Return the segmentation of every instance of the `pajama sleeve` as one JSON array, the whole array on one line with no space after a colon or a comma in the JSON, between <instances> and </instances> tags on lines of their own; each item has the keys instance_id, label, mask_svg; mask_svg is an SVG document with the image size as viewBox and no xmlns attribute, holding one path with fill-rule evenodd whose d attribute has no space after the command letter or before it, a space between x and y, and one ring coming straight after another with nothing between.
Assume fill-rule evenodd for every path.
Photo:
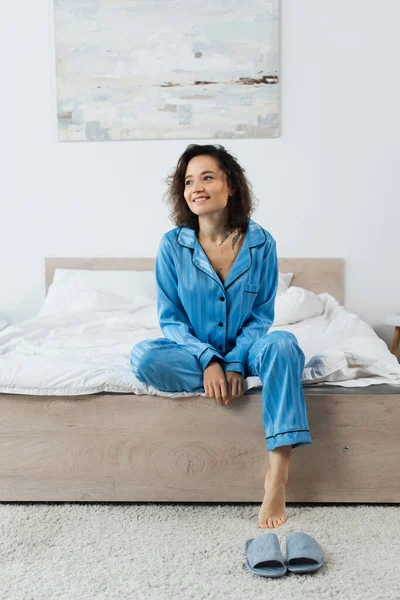
<instances>
[{"instance_id":1,"label":"pajama sleeve","mask_svg":"<svg viewBox=\"0 0 400 600\"><path fill-rule=\"evenodd\" d=\"M160 326L165 338L169 339L183 346L198 359L204 371L213 357L218 359L221 365L224 366L224 359L215 349L211 344L201 342L195 335L193 328L178 295L177 287L178 281L176 270L169 241L164 234L161 240L157 254L155 268L155 274L157 289L157 307Z\"/></svg>"},{"instance_id":2,"label":"pajama sleeve","mask_svg":"<svg viewBox=\"0 0 400 600\"><path fill-rule=\"evenodd\" d=\"M251 316L244 323L236 340L235 347L228 353L224 357L225 362L224 371L230 371L239 372L244 376L244 367L249 349L262 335L266 334L274 321L275 301L278 285L279 276L277 255L276 248L276 241L272 238L264 256L265 269L263 278L254 303Z\"/></svg>"}]
</instances>

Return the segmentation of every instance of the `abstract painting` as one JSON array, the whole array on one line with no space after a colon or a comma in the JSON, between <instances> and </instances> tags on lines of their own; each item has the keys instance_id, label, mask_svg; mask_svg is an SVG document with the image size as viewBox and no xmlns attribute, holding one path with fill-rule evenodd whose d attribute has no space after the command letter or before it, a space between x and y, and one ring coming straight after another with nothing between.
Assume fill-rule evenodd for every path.
<instances>
[{"instance_id":1,"label":"abstract painting","mask_svg":"<svg viewBox=\"0 0 400 600\"><path fill-rule=\"evenodd\" d=\"M54 0L54 8L58 135L60 141L99 141L153 139L238 139L278 137L280 121L279 32L279 0L143 0Z\"/></svg>"}]
</instances>

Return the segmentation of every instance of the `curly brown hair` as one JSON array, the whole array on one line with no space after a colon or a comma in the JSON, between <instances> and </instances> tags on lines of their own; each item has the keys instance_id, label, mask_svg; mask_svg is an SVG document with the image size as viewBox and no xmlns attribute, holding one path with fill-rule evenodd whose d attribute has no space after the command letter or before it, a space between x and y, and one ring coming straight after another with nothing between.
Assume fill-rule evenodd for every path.
<instances>
[{"instance_id":1,"label":"curly brown hair","mask_svg":"<svg viewBox=\"0 0 400 600\"><path fill-rule=\"evenodd\" d=\"M192 212L188 206L184 197L185 181L185 176L188 163L194 157L200 155L209 155L215 158L221 170L226 174L229 187L234 190L234 195L228 198L228 219L227 224L230 228L245 231L249 220L256 207L255 198L252 190L252 186L245 175L245 169L240 166L235 158L221 145L206 145L190 144L180 157L173 173L167 177L166 181L168 188L163 197L167 196L167 202L172 209L170 219L178 226L185 226L198 231L199 227L198 216Z\"/></svg>"}]
</instances>

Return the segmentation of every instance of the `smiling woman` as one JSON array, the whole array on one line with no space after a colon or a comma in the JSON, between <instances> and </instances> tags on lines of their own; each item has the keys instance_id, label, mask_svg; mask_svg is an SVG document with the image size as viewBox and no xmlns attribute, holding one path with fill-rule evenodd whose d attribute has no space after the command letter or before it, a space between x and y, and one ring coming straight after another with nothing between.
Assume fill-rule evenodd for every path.
<instances>
[{"instance_id":1,"label":"smiling woman","mask_svg":"<svg viewBox=\"0 0 400 600\"><path fill-rule=\"evenodd\" d=\"M197 239L217 275L224 283L243 245L249 214L254 209L250 185L244 175L244 171L230 154L221 146L203 145L193 145L189 146L179 161L175 173L171 176L170 199L178 211L183 211L181 218L175 219L176 224L188 225L193 224ZM198 216L193 223L194 215Z\"/></svg>"},{"instance_id":2,"label":"smiling woman","mask_svg":"<svg viewBox=\"0 0 400 600\"><path fill-rule=\"evenodd\" d=\"M227 228L244 230L250 217L256 207L256 203L252 190L252 185L246 178L245 169L241 167L233 156L221 145L204 145L190 144L179 159L173 172L166 180L167 185L166 198L169 205L172 209L171 220L178 226L187 226L198 232L199 228L199 221L198 216L203 214L193 210L194 202L190 203L186 197L191 193L195 198L203 195L211 196L211 189L215 195L213 199L226 209L225 214ZM208 201L201 205L203 211L208 210ZM204 182L205 189L197 187ZM200 167L199 159L204 166Z\"/></svg>"},{"instance_id":3,"label":"smiling woman","mask_svg":"<svg viewBox=\"0 0 400 600\"><path fill-rule=\"evenodd\" d=\"M221 238L225 239L235 230L229 227L228 210L228 202L235 192L228 183L227 176L214 157L207 155L200 155L192 158L187 165L185 179L184 196L190 210L198 215L199 233L203 239L212 243L221 244Z\"/></svg>"},{"instance_id":4,"label":"smiling woman","mask_svg":"<svg viewBox=\"0 0 400 600\"><path fill-rule=\"evenodd\" d=\"M259 525L263 528L278 527L286 521L285 496L289 459L292 448L311 443L306 407L301 381L305 357L293 334L286 331L268 331L274 320L275 299L278 286L278 265L275 239L269 232L250 218L254 203L251 187L236 159L221 146L190 144L179 159L175 171L169 178L168 198L173 210L171 215L176 227L164 234L159 244L155 268L158 318L164 338L144 340L131 349L131 368L137 379L159 390L203 392L223 406L244 393L244 378L257 375L262 383L263 410L262 415L270 466L265 479L265 495L259 516Z\"/></svg>"}]
</instances>

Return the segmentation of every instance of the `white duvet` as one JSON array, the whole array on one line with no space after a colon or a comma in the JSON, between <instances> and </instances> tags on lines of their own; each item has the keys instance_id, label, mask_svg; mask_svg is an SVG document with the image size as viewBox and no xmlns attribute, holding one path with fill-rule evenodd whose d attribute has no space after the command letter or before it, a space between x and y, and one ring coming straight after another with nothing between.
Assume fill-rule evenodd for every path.
<instances>
[{"instance_id":1,"label":"white duvet","mask_svg":"<svg viewBox=\"0 0 400 600\"><path fill-rule=\"evenodd\" d=\"M65 314L42 315L17 323L0 332L0 393L75 396L105 392L144 394L177 397L192 396L191 392L164 392L139 382L132 373L129 364L130 350L135 344L144 339L163 337L158 323L155 304L148 304L134 309L102 310L78 310ZM400 387L400 365L370 325L345 309L328 293L318 294L322 313L289 325L276 325L285 311L284 296L277 312L277 318L270 330L284 330L294 333L306 357L305 367L302 377L303 384L339 385L349 387L360 387L384 383ZM260 387L262 383L258 377L247 377L245 389ZM291 288L287 298L296 292Z\"/></svg>"}]
</instances>

